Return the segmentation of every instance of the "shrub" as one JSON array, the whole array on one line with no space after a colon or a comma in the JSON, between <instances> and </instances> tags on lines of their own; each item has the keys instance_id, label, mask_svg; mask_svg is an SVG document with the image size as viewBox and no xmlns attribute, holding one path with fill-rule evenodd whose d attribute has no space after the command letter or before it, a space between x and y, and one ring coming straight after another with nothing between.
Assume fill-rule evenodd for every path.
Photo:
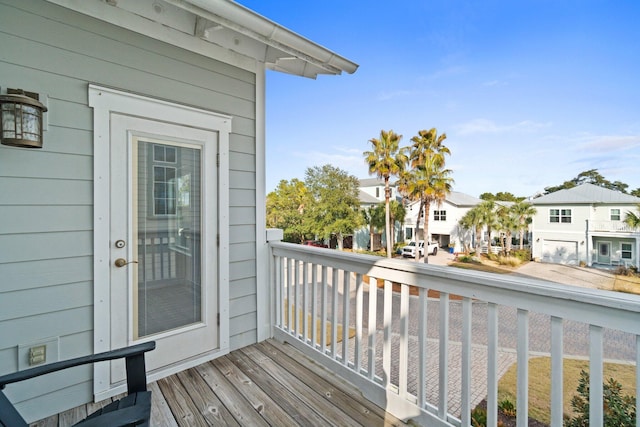
<instances>
[{"instance_id":1,"label":"shrub","mask_svg":"<svg viewBox=\"0 0 640 427\"><path fill-rule=\"evenodd\" d=\"M516 408L514 404L509 400L505 399L500 402L499 402L498 406L502 411L504 414L510 417L515 417L516 415Z\"/></svg>"},{"instance_id":2,"label":"shrub","mask_svg":"<svg viewBox=\"0 0 640 427\"><path fill-rule=\"evenodd\" d=\"M618 275L627 276L631 277L638 276L638 270L636 266L631 266L627 267L620 265L622 266L617 267L615 274Z\"/></svg>"},{"instance_id":3,"label":"shrub","mask_svg":"<svg viewBox=\"0 0 640 427\"><path fill-rule=\"evenodd\" d=\"M468 255L460 255L457 257L457 261L465 263L478 263L478 260L473 257L474 256Z\"/></svg>"},{"instance_id":4,"label":"shrub","mask_svg":"<svg viewBox=\"0 0 640 427\"><path fill-rule=\"evenodd\" d=\"M517 249L511 251L510 255L519 259L524 262L530 261L531 259L531 253L530 249L525 249L519 250L521 249Z\"/></svg>"},{"instance_id":5,"label":"shrub","mask_svg":"<svg viewBox=\"0 0 640 427\"><path fill-rule=\"evenodd\" d=\"M471 411L471 425L474 427L487 427L487 410L481 407L477 407ZM497 427L504 427L504 423L500 420L498 420Z\"/></svg>"},{"instance_id":6,"label":"shrub","mask_svg":"<svg viewBox=\"0 0 640 427\"><path fill-rule=\"evenodd\" d=\"M520 265L523 262L518 258L510 256L508 257L499 256L497 260L500 265L506 265L511 267L515 267Z\"/></svg>"},{"instance_id":7,"label":"shrub","mask_svg":"<svg viewBox=\"0 0 640 427\"><path fill-rule=\"evenodd\" d=\"M630 427L636 425L636 414L635 397L627 395L622 395L622 387L620 383L611 378L603 384L603 397L604 427ZM582 369L577 390L578 394L571 399L571 405L574 411L577 415L572 418L568 418L565 423L565 427L581 427L589 425L589 374Z\"/></svg>"}]
</instances>

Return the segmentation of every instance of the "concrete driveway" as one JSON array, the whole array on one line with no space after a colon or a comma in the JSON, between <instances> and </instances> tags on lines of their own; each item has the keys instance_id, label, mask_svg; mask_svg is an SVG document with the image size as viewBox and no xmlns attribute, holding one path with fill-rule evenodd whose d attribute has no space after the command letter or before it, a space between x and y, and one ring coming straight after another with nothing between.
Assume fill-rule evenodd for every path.
<instances>
[{"instance_id":1,"label":"concrete driveway","mask_svg":"<svg viewBox=\"0 0 640 427\"><path fill-rule=\"evenodd\" d=\"M518 268L511 274L517 276L522 276L559 283L587 288L609 290L613 290L615 276L610 272L603 270L592 268L557 264L534 262L529 262ZM429 263L435 265L447 265L454 260L454 255L449 253L446 250L440 249L436 256L429 256Z\"/></svg>"}]
</instances>

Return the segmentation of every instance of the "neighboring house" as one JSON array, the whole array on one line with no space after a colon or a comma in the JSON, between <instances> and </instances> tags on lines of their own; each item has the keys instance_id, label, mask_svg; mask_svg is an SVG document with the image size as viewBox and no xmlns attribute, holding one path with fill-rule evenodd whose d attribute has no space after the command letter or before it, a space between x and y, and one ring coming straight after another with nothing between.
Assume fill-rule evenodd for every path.
<instances>
[{"instance_id":1,"label":"neighboring house","mask_svg":"<svg viewBox=\"0 0 640 427\"><path fill-rule=\"evenodd\" d=\"M362 210L369 209L385 202L385 188L384 179L378 178L359 179L359 194L360 206ZM370 234L369 225L365 226L355 231L353 238L353 248L363 250L371 248L370 241ZM377 230L378 232L374 233L374 240L373 251L385 247L386 243L386 236L383 230ZM395 183L390 183L391 199L402 203L402 198L398 192ZM402 221L396 219L396 237L395 235L396 242L402 240Z\"/></svg>"},{"instance_id":2,"label":"neighboring house","mask_svg":"<svg viewBox=\"0 0 640 427\"><path fill-rule=\"evenodd\" d=\"M453 245L455 251L460 252L463 248L463 241L470 242L473 238L473 230L464 230L458 224L459 220L471 209L483 201L477 198L460 192L451 191L445 200L440 203L432 203L430 207L429 218L429 228L430 240L438 243L439 246L443 248ZM413 202L408 207L404 225L405 229L405 239L414 241L418 218L419 202ZM420 233L423 234L423 218L420 218ZM423 239L422 234L418 240Z\"/></svg>"},{"instance_id":3,"label":"neighboring house","mask_svg":"<svg viewBox=\"0 0 640 427\"><path fill-rule=\"evenodd\" d=\"M532 256L544 262L558 263L575 265L582 263L591 266L640 265L639 255L640 249L640 230L631 228L623 221L627 212L636 210L636 206L640 203L640 198L618 192L591 184L583 184L573 188L559 191L531 200L537 210L532 222Z\"/></svg>"},{"instance_id":4,"label":"neighboring house","mask_svg":"<svg viewBox=\"0 0 640 427\"><path fill-rule=\"evenodd\" d=\"M108 350L155 338L158 348L146 359L151 381L271 336L265 213L265 71L269 69L314 78L320 74L354 73L358 65L232 2L223 0L0 0L0 84L3 95L9 87L37 93L48 109L44 116L44 147L39 150L0 146L0 278L0 375L29 367L29 349L45 345L47 362ZM36 387L21 384L11 389L10 398L30 421L91 401L122 392L123 367L103 365L39 379Z\"/></svg>"}]
</instances>

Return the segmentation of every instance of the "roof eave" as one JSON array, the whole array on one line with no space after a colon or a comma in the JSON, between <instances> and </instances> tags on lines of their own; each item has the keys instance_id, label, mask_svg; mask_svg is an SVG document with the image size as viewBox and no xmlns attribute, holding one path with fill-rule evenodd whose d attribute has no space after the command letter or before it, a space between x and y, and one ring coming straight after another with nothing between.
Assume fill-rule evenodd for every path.
<instances>
[{"instance_id":1,"label":"roof eave","mask_svg":"<svg viewBox=\"0 0 640 427\"><path fill-rule=\"evenodd\" d=\"M307 77L315 78L318 74L340 75L343 71L352 74L358 69L357 64L324 47L317 44L237 3L227 0L164 0L167 2L241 34L286 54L273 58L264 58L265 63L269 69Z\"/></svg>"}]
</instances>

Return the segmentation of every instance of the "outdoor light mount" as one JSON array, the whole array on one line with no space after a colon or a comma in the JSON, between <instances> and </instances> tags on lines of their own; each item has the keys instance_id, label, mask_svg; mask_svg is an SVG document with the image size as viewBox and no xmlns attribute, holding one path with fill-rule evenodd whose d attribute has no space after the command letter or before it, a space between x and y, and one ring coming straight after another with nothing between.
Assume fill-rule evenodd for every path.
<instances>
[{"instance_id":1,"label":"outdoor light mount","mask_svg":"<svg viewBox=\"0 0 640 427\"><path fill-rule=\"evenodd\" d=\"M7 89L7 95L0 94L0 143L9 146L25 148L42 148L43 142L43 113L47 111L47 107L39 101L39 94L32 92L28 92L21 89Z\"/></svg>"}]
</instances>

